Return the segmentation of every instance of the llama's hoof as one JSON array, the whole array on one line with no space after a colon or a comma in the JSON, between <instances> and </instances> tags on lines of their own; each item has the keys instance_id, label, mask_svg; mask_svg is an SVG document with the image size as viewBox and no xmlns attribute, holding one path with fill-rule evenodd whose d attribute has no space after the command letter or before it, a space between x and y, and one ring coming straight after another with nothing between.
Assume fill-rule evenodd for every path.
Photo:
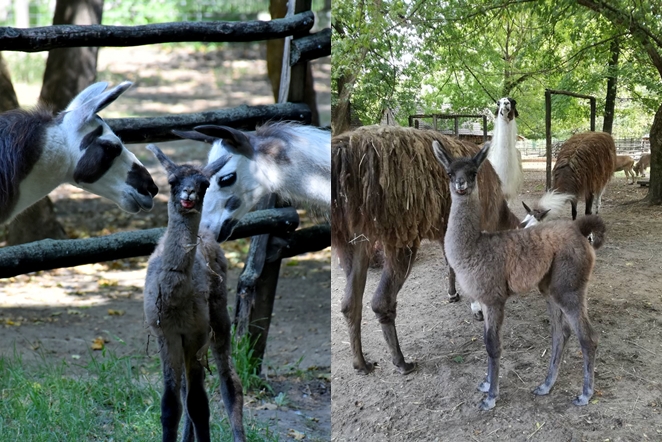
<instances>
[{"instance_id":1,"label":"llama's hoof","mask_svg":"<svg viewBox=\"0 0 662 442\"><path fill-rule=\"evenodd\" d=\"M354 364L354 367L358 374L367 375L373 372L374 368L376 364L371 363L366 361L364 365Z\"/></svg>"},{"instance_id":2,"label":"llama's hoof","mask_svg":"<svg viewBox=\"0 0 662 442\"><path fill-rule=\"evenodd\" d=\"M473 316L474 320L481 322L485 321L484 320L484 316L482 311L478 311L478 312L473 313Z\"/></svg>"},{"instance_id":3,"label":"llama's hoof","mask_svg":"<svg viewBox=\"0 0 662 442\"><path fill-rule=\"evenodd\" d=\"M483 399L479 405L479 409L482 411L486 411L491 409L495 407L496 403L496 398L485 397L487 398Z\"/></svg>"},{"instance_id":4,"label":"llama's hoof","mask_svg":"<svg viewBox=\"0 0 662 442\"><path fill-rule=\"evenodd\" d=\"M490 387L490 383L486 381L482 382L481 382L477 388L480 391L484 393L486 393L489 391Z\"/></svg>"},{"instance_id":5,"label":"llama's hoof","mask_svg":"<svg viewBox=\"0 0 662 442\"><path fill-rule=\"evenodd\" d=\"M583 395L581 395L577 397L572 401L573 405L578 406L584 406L588 404L590 397L582 394Z\"/></svg>"},{"instance_id":6,"label":"llama's hoof","mask_svg":"<svg viewBox=\"0 0 662 442\"><path fill-rule=\"evenodd\" d=\"M448 297L449 297L448 300L449 303L455 303L460 301L460 296L457 292L453 295L452 296L449 292Z\"/></svg>"},{"instance_id":7,"label":"llama's hoof","mask_svg":"<svg viewBox=\"0 0 662 442\"><path fill-rule=\"evenodd\" d=\"M539 396L548 395L551 390L551 386L547 386L547 385L543 383L535 388L532 393Z\"/></svg>"},{"instance_id":8,"label":"llama's hoof","mask_svg":"<svg viewBox=\"0 0 662 442\"><path fill-rule=\"evenodd\" d=\"M396 367L400 374L405 375L409 374L414 371L417 367L417 365L414 361L413 363L405 363L401 366L396 366Z\"/></svg>"}]
</instances>

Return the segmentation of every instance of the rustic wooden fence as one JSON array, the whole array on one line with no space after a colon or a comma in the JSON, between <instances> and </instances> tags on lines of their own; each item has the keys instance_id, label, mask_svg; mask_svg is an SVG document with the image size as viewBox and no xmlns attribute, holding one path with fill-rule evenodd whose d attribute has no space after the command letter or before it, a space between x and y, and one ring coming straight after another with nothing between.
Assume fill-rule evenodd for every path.
<instances>
[{"instance_id":1,"label":"rustic wooden fence","mask_svg":"<svg viewBox=\"0 0 662 442\"><path fill-rule=\"evenodd\" d=\"M303 11L286 18L269 21L182 23L155 24L139 26L61 25L27 29L0 27L0 51L34 52L66 47L93 46L133 46L171 42L248 42L293 37L290 46L290 65L300 67L310 60L330 55L331 41L330 28L310 35L314 20L310 0L298 0L296 10ZM237 310L243 313L234 317L237 329L250 335L251 340L256 342L254 354L261 358L265 350L281 259L303 253L320 250L330 245L330 228L327 223L297 230L300 219L292 207L254 211L241 221L230 240L262 234L268 235L264 248L256 252L252 246L238 289ZM0 278L31 272L151 254L165 228L118 233L98 238L75 240L46 240L0 249ZM179 139L171 133L172 129L189 130L198 125L207 124L224 125L252 131L256 125L271 120L292 120L310 124L311 111L306 104L289 102L274 105L246 106L215 111L148 118L126 118L105 120L126 144L169 141ZM289 96L303 96L303 85L300 81L292 80L290 90L302 90Z\"/></svg>"}]
</instances>

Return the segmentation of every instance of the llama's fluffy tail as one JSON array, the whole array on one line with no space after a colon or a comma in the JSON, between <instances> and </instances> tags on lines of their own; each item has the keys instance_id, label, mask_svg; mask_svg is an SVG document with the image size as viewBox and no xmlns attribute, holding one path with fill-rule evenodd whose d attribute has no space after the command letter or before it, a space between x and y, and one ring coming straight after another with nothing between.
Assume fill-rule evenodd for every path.
<instances>
[{"instance_id":1,"label":"llama's fluffy tail","mask_svg":"<svg viewBox=\"0 0 662 442\"><path fill-rule=\"evenodd\" d=\"M575 222L583 236L587 237L587 238L592 245L594 249L599 249L603 243L605 238L606 227L602 219L595 215L587 215L576 220Z\"/></svg>"},{"instance_id":2,"label":"llama's fluffy tail","mask_svg":"<svg viewBox=\"0 0 662 442\"><path fill-rule=\"evenodd\" d=\"M576 197L570 194L562 193L553 190L545 193L536 204L538 209L542 211L550 210L550 211L546 218L551 219L557 218L562 213L563 209L567 202L572 200Z\"/></svg>"}]
</instances>

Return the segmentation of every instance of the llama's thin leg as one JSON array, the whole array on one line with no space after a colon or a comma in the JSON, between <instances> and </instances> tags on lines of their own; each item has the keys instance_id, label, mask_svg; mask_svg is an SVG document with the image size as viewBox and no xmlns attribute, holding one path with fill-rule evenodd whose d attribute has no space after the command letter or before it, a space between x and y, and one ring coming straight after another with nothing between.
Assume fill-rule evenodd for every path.
<instances>
[{"instance_id":1,"label":"llama's thin leg","mask_svg":"<svg viewBox=\"0 0 662 442\"><path fill-rule=\"evenodd\" d=\"M183 431L182 442L195 442L195 435L194 426L187 411L184 415L184 424ZM187 398L187 388L186 375L184 372L182 376L181 389L181 398Z\"/></svg>"},{"instance_id":2,"label":"llama's thin leg","mask_svg":"<svg viewBox=\"0 0 662 442\"><path fill-rule=\"evenodd\" d=\"M210 323L212 330L212 335L210 345L218 368L221 394L233 433L233 441L238 442L246 441L243 424L243 392L241 383L231 363L231 341L230 320L227 310L227 299L224 291L214 291L210 296L209 302L210 316Z\"/></svg>"},{"instance_id":3,"label":"llama's thin leg","mask_svg":"<svg viewBox=\"0 0 662 442\"><path fill-rule=\"evenodd\" d=\"M489 305L483 305L483 312L485 316L484 339L488 356L488 369L486 381L479 385L479 390L488 394L480 403L479 409L484 410L488 410L494 408L499 391L498 379L501 350L501 328L504 316L504 303L497 303Z\"/></svg>"},{"instance_id":4,"label":"llama's thin leg","mask_svg":"<svg viewBox=\"0 0 662 442\"><path fill-rule=\"evenodd\" d=\"M589 193L585 200L585 215L588 215L592 213L594 199L594 195L593 193Z\"/></svg>"},{"instance_id":5,"label":"llama's thin leg","mask_svg":"<svg viewBox=\"0 0 662 442\"><path fill-rule=\"evenodd\" d=\"M456 289L456 278L455 271L448 265L449 270L449 279L448 292L449 302L454 303L452 302L457 302L461 299ZM444 247L443 242L441 242L442 250L444 253L444 257L447 264L448 264L448 260L447 260Z\"/></svg>"},{"instance_id":6,"label":"llama's thin leg","mask_svg":"<svg viewBox=\"0 0 662 442\"><path fill-rule=\"evenodd\" d=\"M560 363L564 352L565 346L571 333L571 329L569 325L565 320L564 315L561 309L552 299L548 298L547 302L547 306L550 319L552 340L549 369L548 374L544 382L534 389L533 393L537 395L545 395L549 393L557 378Z\"/></svg>"},{"instance_id":7,"label":"llama's thin leg","mask_svg":"<svg viewBox=\"0 0 662 442\"><path fill-rule=\"evenodd\" d=\"M182 376L182 361L183 357L181 344L169 345L163 338L159 340L160 352L164 381L164 391L161 402L161 420L163 433L162 438L162 442L175 442L177 438L178 425L182 414L182 406L180 398L180 392Z\"/></svg>"},{"instance_id":8,"label":"llama's thin leg","mask_svg":"<svg viewBox=\"0 0 662 442\"><path fill-rule=\"evenodd\" d=\"M417 247L395 249L391 247L385 247L386 261L379 285L372 299L372 307L381 325L384 336L391 353L392 361L401 374L408 374L416 368L416 363L406 363L400 348L395 325L395 320L397 313L397 295L405 281L414 262L417 251Z\"/></svg>"},{"instance_id":9,"label":"llama's thin leg","mask_svg":"<svg viewBox=\"0 0 662 442\"><path fill-rule=\"evenodd\" d=\"M187 355L186 374L186 384L188 388L186 399L186 412L195 429L195 435L198 442L209 442L209 399L205 390L205 373L204 368L194 354Z\"/></svg>"},{"instance_id":10,"label":"llama's thin leg","mask_svg":"<svg viewBox=\"0 0 662 442\"><path fill-rule=\"evenodd\" d=\"M601 199L604 192L605 188L602 188L597 195L596 202L595 214L598 214L601 206Z\"/></svg>"},{"instance_id":11,"label":"llama's thin leg","mask_svg":"<svg viewBox=\"0 0 662 442\"><path fill-rule=\"evenodd\" d=\"M591 325L588 316L585 300L585 293L576 293L578 292L567 295L566 299L574 297L575 301L562 307L568 321L577 334L584 360L584 374L582 394L573 400L573 404L578 406L587 405L594 392L594 376L595 358L598 341L598 337Z\"/></svg>"},{"instance_id":12,"label":"llama's thin leg","mask_svg":"<svg viewBox=\"0 0 662 442\"><path fill-rule=\"evenodd\" d=\"M573 200L572 202L571 200L571 209L572 219L575 220L576 220L577 214L577 202Z\"/></svg>"},{"instance_id":13,"label":"llama's thin leg","mask_svg":"<svg viewBox=\"0 0 662 442\"><path fill-rule=\"evenodd\" d=\"M362 302L365 289L369 260L370 248L368 244L360 243L347 246L349 247L343 255L345 258L343 264L347 279L345 290L345 294L341 306L341 310L347 322L349 331L351 349L353 357L353 366L358 373L365 374L371 373L374 367L372 363L366 362L362 351L361 336Z\"/></svg>"}]
</instances>

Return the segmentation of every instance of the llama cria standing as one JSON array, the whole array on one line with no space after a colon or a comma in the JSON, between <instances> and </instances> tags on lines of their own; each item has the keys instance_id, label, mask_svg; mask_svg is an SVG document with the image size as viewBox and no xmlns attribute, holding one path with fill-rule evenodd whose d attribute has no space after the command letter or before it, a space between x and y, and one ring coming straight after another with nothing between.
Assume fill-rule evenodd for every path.
<instances>
[{"instance_id":1,"label":"llama cria standing","mask_svg":"<svg viewBox=\"0 0 662 442\"><path fill-rule=\"evenodd\" d=\"M92 84L77 95L62 113L56 116L41 107L30 111L17 109L0 114L0 223L8 222L61 184L68 183L114 201L122 210L132 213L151 209L158 189L146 169L97 114L114 101L131 86L131 82L126 81L108 90L106 81Z\"/></svg>"},{"instance_id":2,"label":"llama cria standing","mask_svg":"<svg viewBox=\"0 0 662 442\"><path fill-rule=\"evenodd\" d=\"M253 208L265 194L275 193L287 201L307 203L327 213L330 205L330 167L330 132L314 127L291 122L275 122L259 126L253 134L228 127L210 125L194 127L194 131L172 131L183 138L212 143L208 159L209 164L223 157L229 157L227 163L211 180L204 207L202 224L216 234L220 242L227 239L241 218Z\"/></svg>"},{"instance_id":3,"label":"llama cria standing","mask_svg":"<svg viewBox=\"0 0 662 442\"><path fill-rule=\"evenodd\" d=\"M224 166L228 158L221 158L202 169L189 165L176 165L153 144L146 147L153 152L167 172L171 190L168 205L168 227L149 261L145 284L144 306L146 322L152 335L157 336L164 379L164 391L161 403L161 419L163 431L163 441L175 441L182 412L180 392L185 395L186 413L183 441L193 440L193 433L198 441L209 441L209 405L204 385L207 351L210 344L219 370L221 392L229 418L235 441L245 441L242 419L243 397L241 384L231 364L230 331L230 319L227 311L226 260L213 234L205 229L199 229L204 196L209 184L209 178Z\"/></svg>"},{"instance_id":4,"label":"llama cria standing","mask_svg":"<svg viewBox=\"0 0 662 442\"><path fill-rule=\"evenodd\" d=\"M338 257L347 279L341 308L347 322L354 368L361 374L371 373L374 365L366 360L362 350L361 331L363 300L370 258L376 241L382 244L385 257L380 283L372 298L371 306L380 324L391 354L393 363L403 375L415 370L415 362L406 362L399 344L395 322L397 314L397 297L412 268L421 241L425 239L443 242L450 206L450 199L447 180L444 170L435 160L430 146L433 140L441 140L458 155L473 155L478 149L475 144L463 142L443 135L439 131L387 126L368 126L332 137L332 173L331 238L332 248ZM481 226L484 230L493 231L517 227L519 221L510 211L501 191L498 178L489 163L481 171L481 202L483 206ZM449 272L449 296L451 301L459 300L455 287L455 278L452 267Z\"/></svg>"},{"instance_id":5,"label":"llama cria standing","mask_svg":"<svg viewBox=\"0 0 662 442\"><path fill-rule=\"evenodd\" d=\"M642 177L646 177L645 170L650 167L651 155L652 154L648 153L642 155L635 165L633 169L636 175L637 176L641 175Z\"/></svg>"},{"instance_id":6,"label":"llama cria standing","mask_svg":"<svg viewBox=\"0 0 662 442\"><path fill-rule=\"evenodd\" d=\"M502 190L506 199L510 201L516 198L522 188L524 180L521 158L521 154L516 147L517 139L517 127L516 118L519 115L516 106L516 101L508 96L500 99L496 102L497 106L495 122L489 155L488 159L501 181Z\"/></svg>"},{"instance_id":7,"label":"llama cria standing","mask_svg":"<svg viewBox=\"0 0 662 442\"><path fill-rule=\"evenodd\" d=\"M486 380L479 385L479 390L488 394L479 405L482 410L494 408L499 390L498 385L501 350L501 330L507 298L513 294L527 292L537 287L546 296L552 332L551 358L547 378L532 392L537 395L547 395L555 383L566 343L573 329L577 333L584 360L583 392L572 402L576 405L586 405L594 393L594 370L598 336L588 319L586 289L595 261L594 248L599 248L604 240L605 225L598 216L586 216L576 221L562 221L543 223L530 228L490 233L482 231L480 223L481 207L477 185L478 172L488 154L489 142L472 158L455 159L435 140L432 145L436 157L448 173L452 203L445 238L445 251L449 263L455 270L460 285L468 296L480 302L485 318L484 339L488 356L488 368ZM592 246L585 237L591 232L595 238Z\"/></svg>"},{"instance_id":8,"label":"llama cria standing","mask_svg":"<svg viewBox=\"0 0 662 442\"><path fill-rule=\"evenodd\" d=\"M634 184L635 178L635 174L633 170L635 163L634 159L628 155L617 155L615 161L615 167L614 172L623 171L626 177L626 181L629 184ZM631 177L631 183L629 181Z\"/></svg>"}]
</instances>

